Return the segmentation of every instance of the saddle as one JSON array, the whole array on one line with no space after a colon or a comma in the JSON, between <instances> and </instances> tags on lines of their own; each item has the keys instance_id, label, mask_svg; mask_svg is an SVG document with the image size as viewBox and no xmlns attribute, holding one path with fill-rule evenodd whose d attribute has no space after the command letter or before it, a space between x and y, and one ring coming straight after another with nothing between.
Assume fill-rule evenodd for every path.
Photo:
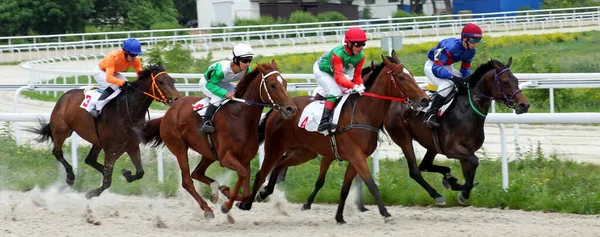
<instances>
[{"instance_id":1,"label":"saddle","mask_svg":"<svg viewBox=\"0 0 600 237\"><path fill-rule=\"evenodd\" d=\"M313 99L314 101L307 105L304 109L298 123L298 127L303 128L310 132L316 132L319 125L323 113L324 105L324 97L317 94ZM332 122L333 124L337 124L339 120L342 110L343 105L347 100L350 94L345 94L336 102L333 113ZM326 131L319 132L324 135L329 135L329 131L325 130ZM332 130L333 133L337 130Z\"/></svg>"},{"instance_id":2,"label":"saddle","mask_svg":"<svg viewBox=\"0 0 600 237\"><path fill-rule=\"evenodd\" d=\"M442 105L438 111L438 117L443 115L446 110L451 106L457 93L457 89L455 87L445 99L442 104ZM430 108L431 104L434 100L434 96L435 97L439 95L435 92L437 91L437 87L434 89L428 85L425 91L425 92L429 97L430 95L430 101L427 107L426 107L419 111L417 112L425 114Z\"/></svg>"}]
</instances>

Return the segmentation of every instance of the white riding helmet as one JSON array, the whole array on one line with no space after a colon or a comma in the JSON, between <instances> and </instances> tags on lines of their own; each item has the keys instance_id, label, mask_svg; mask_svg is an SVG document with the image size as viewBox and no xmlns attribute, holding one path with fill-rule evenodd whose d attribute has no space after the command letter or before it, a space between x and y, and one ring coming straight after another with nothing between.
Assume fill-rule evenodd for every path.
<instances>
[{"instance_id":1,"label":"white riding helmet","mask_svg":"<svg viewBox=\"0 0 600 237\"><path fill-rule=\"evenodd\" d=\"M241 44L237 44L233 49L233 56L236 57L245 57L254 56L253 50L252 49L250 45L243 43L239 43Z\"/></svg>"}]
</instances>

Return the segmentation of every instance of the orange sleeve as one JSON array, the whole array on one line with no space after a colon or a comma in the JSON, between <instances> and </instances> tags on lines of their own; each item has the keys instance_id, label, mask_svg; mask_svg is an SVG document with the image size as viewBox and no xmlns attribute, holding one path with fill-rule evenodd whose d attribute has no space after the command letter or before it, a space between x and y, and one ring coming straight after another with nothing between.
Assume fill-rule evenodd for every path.
<instances>
[{"instance_id":1,"label":"orange sleeve","mask_svg":"<svg viewBox=\"0 0 600 237\"><path fill-rule=\"evenodd\" d=\"M363 83L362 74L362 69L364 64L365 58L364 56L359 63L356 66L354 70L353 78L353 82L356 84L365 84Z\"/></svg>"},{"instance_id":2,"label":"orange sleeve","mask_svg":"<svg viewBox=\"0 0 600 237\"><path fill-rule=\"evenodd\" d=\"M345 88L352 88L354 85L354 83L350 81L346 78L344 74L343 61L340 57L334 54L332 54L332 60L331 58L333 69L334 78L337 84Z\"/></svg>"},{"instance_id":3,"label":"orange sleeve","mask_svg":"<svg viewBox=\"0 0 600 237\"><path fill-rule=\"evenodd\" d=\"M121 80L114 77L115 70L115 66L116 60L114 56L110 54L108 58L106 58L106 68L105 70L106 74L106 78L107 82L113 84L121 86L123 86L124 82L124 81Z\"/></svg>"}]
</instances>

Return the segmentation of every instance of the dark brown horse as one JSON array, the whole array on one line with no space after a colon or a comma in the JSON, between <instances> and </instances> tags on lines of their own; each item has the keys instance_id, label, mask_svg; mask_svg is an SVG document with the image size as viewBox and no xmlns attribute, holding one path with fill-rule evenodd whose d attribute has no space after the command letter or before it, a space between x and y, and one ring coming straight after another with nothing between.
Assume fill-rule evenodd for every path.
<instances>
[{"instance_id":1,"label":"dark brown horse","mask_svg":"<svg viewBox=\"0 0 600 237\"><path fill-rule=\"evenodd\" d=\"M210 148L208 136L198 136L198 131L201 125L201 119L191 106L201 98L198 97L182 97L171 106L163 117L149 121L145 126L141 134L145 143L154 142L154 146L158 146L163 142L177 158L181 171L183 188L187 190L199 204L207 218L214 218L213 211L195 190L192 178L207 184L213 188L213 195L219 195L214 193L219 185L216 181L206 176L205 171L217 159L222 166L237 172L238 179L232 192L225 191L229 198L221 207L223 213L227 213L231 208L242 186L244 190L244 198L250 198L250 162L256 155L259 145L259 140L257 131L263 107L252 104L241 103L232 101L224 105L215 113L214 120L215 132L209 134L216 150ZM276 112L284 118L289 118L295 114L297 108L287 93L286 87L287 83L279 74L276 63L272 60L271 64L260 64L251 72L245 75L235 88L235 97L243 99L248 102L256 102L273 106ZM202 160L191 174L188 162L188 148L202 154ZM229 188L220 188L227 191Z\"/></svg>"},{"instance_id":2,"label":"dark brown horse","mask_svg":"<svg viewBox=\"0 0 600 237\"><path fill-rule=\"evenodd\" d=\"M516 78L509 68L512 62L510 57L506 65L493 59L479 66L472 75L468 78L467 87L460 87L451 106L439 119L441 127L437 129L438 137L434 137L431 128L424 126L422 113L418 114L411 108L399 103L393 103L384 123L385 127L393 141L402 149L408 164L410 177L419 183L430 195L438 205L444 205L446 200L422 178L421 171L442 173L444 186L460 192L457 198L462 205L469 199L471 190L474 186L475 173L478 166L479 160L475 153L482 145L484 141L484 123L492 100L502 102L518 114L526 113L530 105L520 89ZM437 153L445 155L449 158L458 159L461 163L465 184L461 185L457 183L457 179L452 175L449 167L433 165L433 161ZM427 151L420 165L417 166L412 140L418 141ZM435 143L439 144L437 149Z\"/></svg>"},{"instance_id":3,"label":"dark brown horse","mask_svg":"<svg viewBox=\"0 0 600 237\"><path fill-rule=\"evenodd\" d=\"M358 173L367 184L369 190L375 198L379 208L380 214L386 218L391 216L382 203L377 186L371 177L365 160L377 147L378 130L382 127L384 117L392 101L368 96L353 95L344 106L339 123L340 132L336 132L335 137L338 153L340 158L349 162L342 188L336 219L337 223L345 223L343 216L343 210L350 187L351 182ZM262 166L255 179L252 196L238 206L244 210L250 210L254 196L259 202L274 191L271 185L264 191L257 195L258 190L273 167L286 154L286 159L297 156L315 158L319 153L324 156L335 157L328 137L316 132L309 132L297 126L301 113L299 113L291 119L287 120L278 113L269 113L261 123L260 132L264 136L265 146L265 156ZM399 61L394 51L391 57L383 57L383 63L376 68L372 75L375 79L367 80L365 84L368 92L376 95L400 98L406 97L422 105L428 103L428 97L418 86L411 73ZM303 110L309 103L313 101L311 97L295 97L294 102ZM279 170L273 170L271 177L276 180Z\"/></svg>"},{"instance_id":4,"label":"dark brown horse","mask_svg":"<svg viewBox=\"0 0 600 237\"><path fill-rule=\"evenodd\" d=\"M40 122L41 128L30 128L29 131L39 134L38 142L51 141L54 145L52 153L65 168L67 174L66 181L68 185L73 185L75 178L72 167L64 158L62 148L64 142L74 131L81 137L92 144L92 148L86 157L85 162L103 174L103 181L101 187L87 192L85 197L90 198L98 196L111 185L113 168L116 161L123 153L127 152L136 168L135 176L130 170L123 169L122 172L129 183L144 177L144 172L141 161L139 145L140 141L137 136L131 136L134 132L133 127L144 122L144 116L153 100L169 104L181 96L174 86L174 81L165 71L161 64L151 65L141 73L140 77L132 83L132 87L125 87L121 93L104 107L102 115L96 120L84 109L79 107L84 98L83 89L75 89L67 91L57 102L51 114L50 123ZM98 155L102 149L105 153L104 165L97 162Z\"/></svg>"}]
</instances>

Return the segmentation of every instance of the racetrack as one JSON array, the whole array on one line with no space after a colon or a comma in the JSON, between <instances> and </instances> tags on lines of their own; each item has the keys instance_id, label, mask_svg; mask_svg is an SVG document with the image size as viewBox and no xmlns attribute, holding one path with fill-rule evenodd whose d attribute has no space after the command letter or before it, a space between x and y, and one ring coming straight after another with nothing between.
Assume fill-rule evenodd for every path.
<instances>
[{"instance_id":1,"label":"racetrack","mask_svg":"<svg viewBox=\"0 0 600 237\"><path fill-rule=\"evenodd\" d=\"M179 198L151 198L135 196L122 196L106 192L98 198L87 200L82 193L52 191L42 192L34 190L26 193L10 191L0 191L0 236L174 236L216 236L285 236L289 237L322 236L531 236L596 236L600 231L600 215L583 215L548 213L466 207L439 208L427 207L410 207L392 206L387 208L392 216L391 223L384 223L375 206L369 206L370 212L358 213L351 204L347 205L345 216L348 225L337 225L334 219L337 205L314 205L311 211L300 211L300 204L290 203L280 199L267 203L255 204L250 212L234 208L230 214L236 222L229 225L225 214L220 214L218 205L211 205L215 211L216 218L210 220L204 219L203 214L187 193L181 193Z\"/></svg>"}]
</instances>

